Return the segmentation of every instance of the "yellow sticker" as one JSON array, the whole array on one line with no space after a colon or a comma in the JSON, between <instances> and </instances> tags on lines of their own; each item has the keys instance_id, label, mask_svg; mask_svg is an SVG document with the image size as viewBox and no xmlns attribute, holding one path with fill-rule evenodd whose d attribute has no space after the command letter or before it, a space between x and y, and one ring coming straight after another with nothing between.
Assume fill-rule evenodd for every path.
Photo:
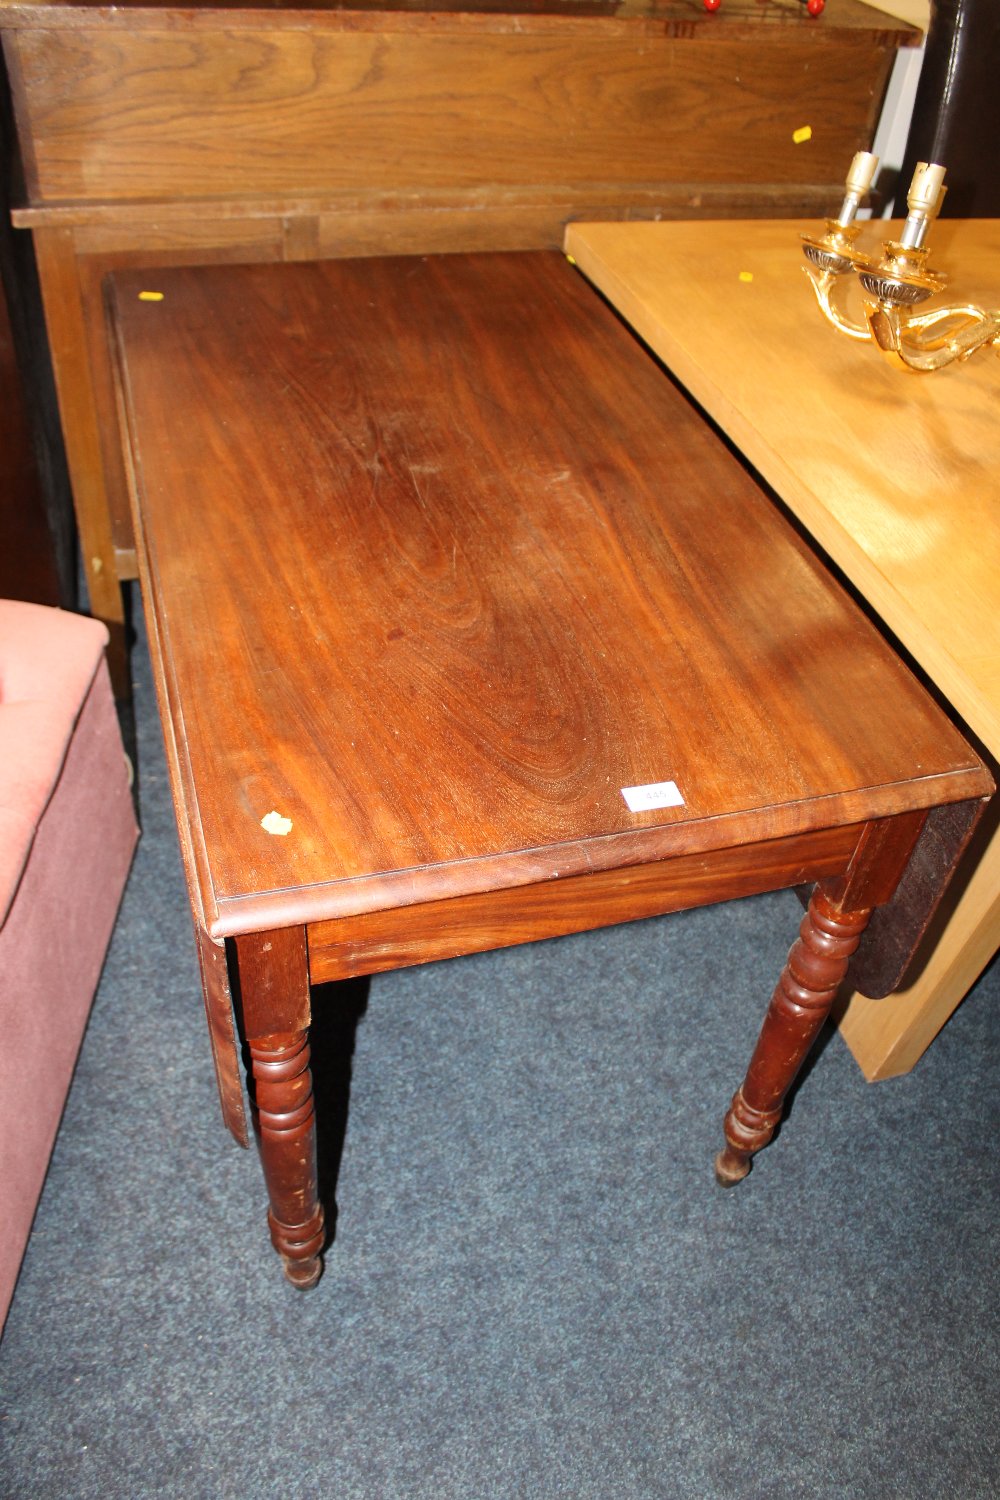
<instances>
[{"instance_id":1,"label":"yellow sticker","mask_svg":"<svg viewBox=\"0 0 1000 1500\"><path fill-rule=\"evenodd\" d=\"M808 124L797 129L793 132L792 139L795 144L801 144L809 141L812 137L812 128Z\"/></svg>"},{"instance_id":2,"label":"yellow sticker","mask_svg":"<svg viewBox=\"0 0 1000 1500\"><path fill-rule=\"evenodd\" d=\"M567 253L566 258L569 264L575 266L577 263L575 259L572 255Z\"/></svg>"},{"instance_id":3,"label":"yellow sticker","mask_svg":"<svg viewBox=\"0 0 1000 1500\"><path fill-rule=\"evenodd\" d=\"M744 283L750 283L753 281L754 277L752 272L743 270L739 272L739 280Z\"/></svg>"},{"instance_id":4,"label":"yellow sticker","mask_svg":"<svg viewBox=\"0 0 1000 1500\"><path fill-rule=\"evenodd\" d=\"M138 295L139 300L147 302L161 302L164 298L164 293L156 291L140 291Z\"/></svg>"},{"instance_id":5,"label":"yellow sticker","mask_svg":"<svg viewBox=\"0 0 1000 1500\"><path fill-rule=\"evenodd\" d=\"M293 824L291 820L272 810L261 821L261 827L270 834L284 836L291 831Z\"/></svg>"}]
</instances>

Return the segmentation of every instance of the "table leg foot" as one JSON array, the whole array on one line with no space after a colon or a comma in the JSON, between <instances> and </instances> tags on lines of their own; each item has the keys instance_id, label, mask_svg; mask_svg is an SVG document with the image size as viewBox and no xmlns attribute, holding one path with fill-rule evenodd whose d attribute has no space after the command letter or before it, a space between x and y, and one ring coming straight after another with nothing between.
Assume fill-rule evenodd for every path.
<instances>
[{"instance_id":1,"label":"table leg foot","mask_svg":"<svg viewBox=\"0 0 1000 1500\"><path fill-rule=\"evenodd\" d=\"M322 1210L320 1208L310 1224L298 1227L281 1224L271 1212L267 1217L272 1243L281 1257L285 1277L294 1286L304 1290L315 1286L322 1274L323 1264L319 1252L322 1248L325 1233Z\"/></svg>"},{"instance_id":2,"label":"table leg foot","mask_svg":"<svg viewBox=\"0 0 1000 1500\"><path fill-rule=\"evenodd\" d=\"M745 1080L735 1094L724 1124L726 1145L715 1160L715 1176L721 1186L731 1186L749 1174L752 1156L769 1143L781 1118L785 1097L828 1015L849 962L870 919L870 909L844 913L818 888L813 896L773 996Z\"/></svg>"},{"instance_id":3,"label":"table leg foot","mask_svg":"<svg viewBox=\"0 0 1000 1500\"><path fill-rule=\"evenodd\" d=\"M750 1173L752 1152L740 1152L728 1143L717 1155L714 1164L715 1179L718 1185L725 1188L732 1187L744 1179Z\"/></svg>"},{"instance_id":4,"label":"table leg foot","mask_svg":"<svg viewBox=\"0 0 1000 1500\"><path fill-rule=\"evenodd\" d=\"M325 1236L323 1210L318 1198L316 1162L315 1118L307 1031L301 1031L249 1040L261 1158L270 1201L268 1220L272 1242L282 1260L287 1280L303 1289L318 1282L322 1267L320 1256Z\"/></svg>"},{"instance_id":5,"label":"table leg foot","mask_svg":"<svg viewBox=\"0 0 1000 1500\"><path fill-rule=\"evenodd\" d=\"M742 1159L728 1146L717 1154L714 1165L715 1177L719 1186L726 1188L734 1186L744 1178L749 1173L750 1165L749 1159Z\"/></svg>"}]
</instances>

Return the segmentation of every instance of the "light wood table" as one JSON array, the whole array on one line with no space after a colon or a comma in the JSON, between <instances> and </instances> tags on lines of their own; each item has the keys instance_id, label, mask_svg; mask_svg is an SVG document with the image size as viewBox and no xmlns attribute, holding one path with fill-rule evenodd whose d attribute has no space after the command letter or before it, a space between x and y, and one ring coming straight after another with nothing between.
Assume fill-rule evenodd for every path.
<instances>
[{"instance_id":1,"label":"light wood table","mask_svg":"<svg viewBox=\"0 0 1000 1500\"><path fill-rule=\"evenodd\" d=\"M804 273L797 232L816 225L763 222L573 225L567 232L566 249L811 532L994 757L1000 756L1000 435L997 422L1000 364L988 351L948 371L922 377L895 372L874 349L846 338L823 321ZM995 811L967 859L962 896L933 942L928 941L908 987L886 1001L850 996L841 1015L840 1030L868 1079L905 1073L913 1066L1000 945L1000 838ZM933 230L934 264L950 274L957 300L1000 303L1000 222L942 220ZM876 247L888 226L874 224L863 242Z\"/></svg>"}]
</instances>

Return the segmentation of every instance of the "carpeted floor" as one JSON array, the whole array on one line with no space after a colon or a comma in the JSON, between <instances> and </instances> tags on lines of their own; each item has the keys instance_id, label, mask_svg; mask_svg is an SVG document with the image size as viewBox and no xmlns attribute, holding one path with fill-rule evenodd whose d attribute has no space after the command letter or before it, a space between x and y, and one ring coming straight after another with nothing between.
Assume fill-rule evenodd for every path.
<instances>
[{"instance_id":1,"label":"carpeted floor","mask_svg":"<svg viewBox=\"0 0 1000 1500\"><path fill-rule=\"evenodd\" d=\"M258 1161L230 1144L218 1118L193 947L145 656L136 658L143 834L0 1352L0 1494L12 1500L145 1500L145 1496L301 1500L795 1500L815 1497L962 1500L1000 1495L997 1192L998 967L993 966L910 1077L870 1087L834 1035L803 1079L782 1133L738 1190L721 1192L711 1177L721 1122L800 916L790 893L397 974L318 996L317 1048L327 1181L339 1158L338 1084L351 1076L334 1243L320 1287L303 1295L286 1286L268 1243Z\"/></svg>"}]
</instances>

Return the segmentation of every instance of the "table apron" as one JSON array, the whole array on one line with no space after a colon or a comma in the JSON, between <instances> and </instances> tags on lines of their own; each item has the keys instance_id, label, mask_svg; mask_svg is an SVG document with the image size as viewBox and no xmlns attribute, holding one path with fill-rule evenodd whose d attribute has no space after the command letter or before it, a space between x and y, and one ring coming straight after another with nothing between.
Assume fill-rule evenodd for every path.
<instances>
[{"instance_id":1,"label":"table apron","mask_svg":"<svg viewBox=\"0 0 1000 1500\"><path fill-rule=\"evenodd\" d=\"M312 923L308 927L309 972L312 983L324 983L626 922L772 890L809 883L845 872L866 824L856 824L786 837L752 845L683 856L650 864L551 879L544 882Z\"/></svg>"}]
</instances>

